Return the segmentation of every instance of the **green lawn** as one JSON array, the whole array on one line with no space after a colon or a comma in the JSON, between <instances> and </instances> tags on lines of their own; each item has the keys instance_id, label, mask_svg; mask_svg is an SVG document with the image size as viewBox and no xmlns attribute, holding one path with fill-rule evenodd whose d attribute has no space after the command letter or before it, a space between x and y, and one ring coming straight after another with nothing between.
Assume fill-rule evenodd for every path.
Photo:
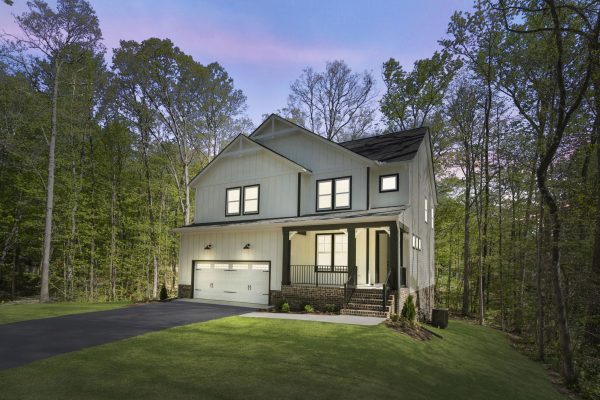
<instances>
[{"instance_id":1,"label":"green lawn","mask_svg":"<svg viewBox=\"0 0 600 400\"><path fill-rule=\"evenodd\" d=\"M552 386L542 367L513 350L505 337L497 331L452 320L449 329L440 331L445 340L435 339L429 342L419 342L394 332L383 326L367 327L308 322L231 317L213 321L169 329L40 361L20 368L0 371L0 385L2 396L13 399L186 399L194 398L221 399L464 399L563 399Z\"/></svg>"},{"instance_id":2,"label":"green lawn","mask_svg":"<svg viewBox=\"0 0 600 400\"><path fill-rule=\"evenodd\" d=\"M0 324L4 324L9 323L27 320L44 318L64 315L106 310L123 307L128 304L124 302L102 303L58 303L36 304L0 304Z\"/></svg>"}]
</instances>

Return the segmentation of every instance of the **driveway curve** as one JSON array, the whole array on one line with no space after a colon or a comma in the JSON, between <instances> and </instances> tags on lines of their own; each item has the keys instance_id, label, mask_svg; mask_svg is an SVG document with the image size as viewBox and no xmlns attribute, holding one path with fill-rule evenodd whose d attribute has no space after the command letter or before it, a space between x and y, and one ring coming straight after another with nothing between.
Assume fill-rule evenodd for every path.
<instances>
[{"instance_id":1,"label":"driveway curve","mask_svg":"<svg viewBox=\"0 0 600 400\"><path fill-rule=\"evenodd\" d=\"M188 324L207 321L248 312L249 308L178 301L164 303L155 303L136 305L118 309L25 321L0 325L0 370L24 365L45 358L147 333Z\"/></svg>"}]
</instances>

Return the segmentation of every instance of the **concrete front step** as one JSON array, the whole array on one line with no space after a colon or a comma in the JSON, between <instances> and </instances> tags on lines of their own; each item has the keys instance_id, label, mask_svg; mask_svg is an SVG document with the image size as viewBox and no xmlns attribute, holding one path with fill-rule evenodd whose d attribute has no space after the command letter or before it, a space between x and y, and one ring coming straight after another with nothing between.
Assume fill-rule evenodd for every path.
<instances>
[{"instance_id":1,"label":"concrete front step","mask_svg":"<svg viewBox=\"0 0 600 400\"><path fill-rule=\"evenodd\" d=\"M387 313L382 311L371 311L363 310L345 309L347 308L340 310L340 314L345 315L365 316L370 317L374 317L385 318L387 317Z\"/></svg>"}]
</instances>

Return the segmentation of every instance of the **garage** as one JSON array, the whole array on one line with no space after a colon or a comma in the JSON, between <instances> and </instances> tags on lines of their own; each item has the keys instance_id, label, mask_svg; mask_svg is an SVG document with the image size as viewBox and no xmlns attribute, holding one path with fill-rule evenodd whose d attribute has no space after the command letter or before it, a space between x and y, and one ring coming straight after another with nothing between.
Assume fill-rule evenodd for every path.
<instances>
[{"instance_id":1,"label":"garage","mask_svg":"<svg viewBox=\"0 0 600 400\"><path fill-rule=\"evenodd\" d=\"M193 297L197 299L223 301L249 303L267 305L269 301L270 261L245 261L194 261L193 276Z\"/></svg>"}]
</instances>

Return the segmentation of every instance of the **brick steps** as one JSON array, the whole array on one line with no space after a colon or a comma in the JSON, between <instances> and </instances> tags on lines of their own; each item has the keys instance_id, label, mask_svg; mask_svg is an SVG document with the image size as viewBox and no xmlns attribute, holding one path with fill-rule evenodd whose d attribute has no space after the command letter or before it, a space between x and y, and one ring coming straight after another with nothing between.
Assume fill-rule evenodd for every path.
<instances>
[{"instance_id":1,"label":"brick steps","mask_svg":"<svg viewBox=\"0 0 600 400\"><path fill-rule=\"evenodd\" d=\"M382 311L374 311L362 310L346 309L342 309L339 314L346 315L363 316L370 317L387 318L387 313Z\"/></svg>"},{"instance_id":2,"label":"brick steps","mask_svg":"<svg viewBox=\"0 0 600 400\"><path fill-rule=\"evenodd\" d=\"M382 305L384 293L382 289L355 289L350 300L345 307L339 312L343 315L349 315L373 317L385 318L387 317L391 307L391 299L388 300L384 309Z\"/></svg>"}]
</instances>

